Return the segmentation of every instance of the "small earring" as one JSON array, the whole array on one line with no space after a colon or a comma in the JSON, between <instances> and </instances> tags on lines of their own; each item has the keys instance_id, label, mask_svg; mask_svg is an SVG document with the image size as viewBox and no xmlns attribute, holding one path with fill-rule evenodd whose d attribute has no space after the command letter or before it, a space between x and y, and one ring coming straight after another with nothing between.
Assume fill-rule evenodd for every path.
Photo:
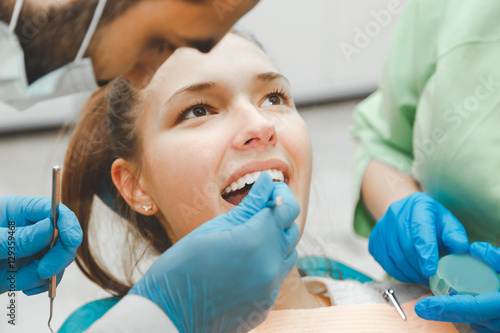
<instances>
[{"instance_id":1,"label":"small earring","mask_svg":"<svg viewBox=\"0 0 500 333\"><path fill-rule=\"evenodd\" d=\"M149 202L145 204L142 204L142 208L143 208L145 212L147 212L153 209L152 204L152 202Z\"/></svg>"}]
</instances>

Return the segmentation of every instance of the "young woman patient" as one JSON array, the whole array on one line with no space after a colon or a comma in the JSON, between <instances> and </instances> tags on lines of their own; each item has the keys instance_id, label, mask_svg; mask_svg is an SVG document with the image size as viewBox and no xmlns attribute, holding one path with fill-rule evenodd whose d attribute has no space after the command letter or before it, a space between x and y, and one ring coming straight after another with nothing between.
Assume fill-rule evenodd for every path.
<instances>
[{"instance_id":1,"label":"young woman patient","mask_svg":"<svg viewBox=\"0 0 500 333\"><path fill-rule=\"evenodd\" d=\"M233 33L226 36L211 53L203 54L192 49L180 49L160 68L147 88L140 92L121 79L116 80L107 88L96 93L88 103L70 144L66 160L63 189L64 202L79 218L85 237L77 257L77 264L90 279L117 296L125 295L132 284L116 278L107 270L89 245L89 231L94 223L103 224L107 221L91 221L90 214L93 201L96 194L129 222L132 227L157 253L161 253L199 226L238 205L262 172L268 172L275 181L284 182L290 187L302 209L296 221L302 233L307 216L312 164L310 139L306 125L294 106L288 82L256 42ZM273 310L310 309L340 305L372 303L386 303L378 290L388 286L314 277L301 278L296 267L285 280ZM394 284L393 288L402 303L415 299L429 291L416 285ZM264 324L276 330L272 315ZM402 321L393 308L396 320Z\"/></svg>"}]
</instances>

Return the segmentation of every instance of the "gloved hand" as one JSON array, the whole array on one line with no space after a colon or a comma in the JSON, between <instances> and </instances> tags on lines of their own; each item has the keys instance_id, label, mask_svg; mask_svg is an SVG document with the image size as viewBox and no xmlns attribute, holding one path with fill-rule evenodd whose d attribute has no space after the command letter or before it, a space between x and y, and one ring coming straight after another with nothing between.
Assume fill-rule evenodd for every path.
<instances>
[{"instance_id":1,"label":"gloved hand","mask_svg":"<svg viewBox=\"0 0 500 333\"><path fill-rule=\"evenodd\" d=\"M159 257L142 278L129 292L148 298L164 310L180 332L233 332L239 327L245 327L247 331L261 323L267 316L277 297L282 283L295 264L297 255L295 248L300 232L294 220L298 215L300 207L289 187L283 183L274 183L269 175L263 172L243 201L232 210L205 223L186 236ZM266 209L266 201L273 200L277 196L284 198L284 205Z\"/></svg>"},{"instance_id":2,"label":"gloved hand","mask_svg":"<svg viewBox=\"0 0 500 333\"><path fill-rule=\"evenodd\" d=\"M428 285L428 278L436 273L440 253L467 253L469 245L468 237L464 227L450 211L429 195L421 192L416 192L392 204L384 215L376 224L369 237L369 251L379 264L385 269L388 274L401 281L408 282L417 282Z\"/></svg>"},{"instance_id":3,"label":"gloved hand","mask_svg":"<svg viewBox=\"0 0 500 333\"><path fill-rule=\"evenodd\" d=\"M44 251L50 244L54 231L51 220L51 200L47 198L39 198L19 196L8 196L0 198L0 294L10 290L11 286L15 286L15 290L21 290L28 295L34 295L48 290L48 279L56 274L58 283L62 277L64 269L74 260L77 249L82 240L82 232L76 216L64 205L59 205L59 215L58 224L59 236L56 244L50 251Z\"/></svg>"},{"instance_id":4,"label":"gloved hand","mask_svg":"<svg viewBox=\"0 0 500 333\"><path fill-rule=\"evenodd\" d=\"M417 302L415 308L416 314L425 319L440 321L472 323L472 328L479 332L500 332L500 291L476 296L461 295L449 296L434 296L425 298ZM488 263L500 274L500 249L493 247L490 243L477 242L470 245L470 254Z\"/></svg>"}]
</instances>

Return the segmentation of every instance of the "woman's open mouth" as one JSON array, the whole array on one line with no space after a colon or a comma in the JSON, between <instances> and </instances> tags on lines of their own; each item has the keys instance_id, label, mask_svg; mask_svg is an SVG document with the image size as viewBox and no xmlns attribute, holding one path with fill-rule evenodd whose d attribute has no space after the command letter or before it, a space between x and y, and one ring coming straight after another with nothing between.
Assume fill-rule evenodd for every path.
<instances>
[{"instance_id":1,"label":"woman's open mouth","mask_svg":"<svg viewBox=\"0 0 500 333\"><path fill-rule=\"evenodd\" d=\"M223 190L222 194L222 198L231 204L236 206L242 201L249 192L255 182L259 177L262 172L267 172L275 182L286 182L288 181L282 171L273 169L261 171L252 172L245 175L233 182Z\"/></svg>"}]
</instances>

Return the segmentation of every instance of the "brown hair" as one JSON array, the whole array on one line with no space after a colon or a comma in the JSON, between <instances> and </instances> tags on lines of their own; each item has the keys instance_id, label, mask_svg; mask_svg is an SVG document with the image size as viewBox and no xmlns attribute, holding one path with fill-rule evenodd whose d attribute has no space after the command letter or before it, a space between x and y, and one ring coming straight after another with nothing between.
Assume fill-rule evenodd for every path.
<instances>
[{"instance_id":1,"label":"brown hair","mask_svg":"<svg viewBox=\"0 0 500 333\"><path fill-rule=\"evenodd\" d=\"M87 277L116 296L125 295L133 283L130 279L124 284L107 270L89 245L90 217L95 196L99 195L100 199L130 223L130 231L140 234L147 244L161 254L172 245L160 221L154 216L145 216L137 213L127 204L114 185L111 178L111 165L115 159L124 158L140 171L142 150L137 121L143 111L139 108L138 91L123 79L117 79L94 93L83 108L81 119L75 129L67 151L64 168L62 188L62 200L78 217L84 235L82 244L78 250L76 260L78 266Z\"/></svg>"}]
</instances>

